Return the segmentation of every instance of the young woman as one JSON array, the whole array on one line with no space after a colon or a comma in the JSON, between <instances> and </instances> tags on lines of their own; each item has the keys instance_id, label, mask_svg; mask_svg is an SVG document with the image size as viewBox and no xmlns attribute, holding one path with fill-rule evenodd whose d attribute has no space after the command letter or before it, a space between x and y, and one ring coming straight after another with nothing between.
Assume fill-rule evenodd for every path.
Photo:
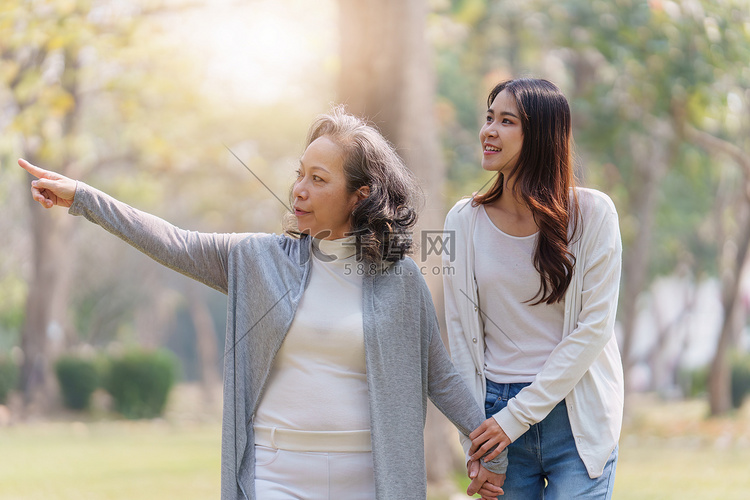
<instances>
[{"instance_id":1,"label":"young woman","mask_svg":"<svg viewBox=\"0 0 750 500\"><path fill-rule=\"evenodd\" d=\"M222 437L222 499L376 499L426 498L423 435L427 396L466 435L486 418L452 365L442 343L430 295L416 264L405 256L411 249L409 231L416 221L415 201L416 183L391 146L375 129L338 109L313 123L292 192L296 229L285 234L206 234L181 230L158 218L132 208L91 187L19 160L19 164L34 176L31 195L46 208L58 205L105 228L161 263L228 294L227 331L224 370L224 411ZM480 468L470 488L489 498L501 493L506 463L504 455Z\"/></svg>"},{"instance_id":2,"label":"young woman","mask_svg":"<svg viewBox=\"0 0 750 500\"><path fill-rule=\"evenodd\" d=\"M519 79L498 84L489 94L486 120L481 129L482 169L499 173L489 192L459 201L447 215L445 230L454 231L458 245L454 262L455 275L445 274L446 313L452 360L479 402L484 400L487 420L463 442L474 458L482 455L493 446L509 450L509 470L504 487L506 499L600 499L611 498L622 417L623 395L623 373L614 331L621 267L621 245L617 213L611 200L601 192L575 187L571 150L571 122L569 106L559 89L547 80Z\"/></svg>"}]
</instances>

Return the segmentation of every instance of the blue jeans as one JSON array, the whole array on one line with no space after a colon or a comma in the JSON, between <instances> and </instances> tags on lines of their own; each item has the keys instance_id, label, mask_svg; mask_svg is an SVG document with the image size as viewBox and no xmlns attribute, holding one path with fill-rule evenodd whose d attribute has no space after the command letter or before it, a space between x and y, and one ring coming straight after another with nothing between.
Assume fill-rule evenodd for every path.
<instances>
[{"instance_id":1,"label":"blue jeans","mask_svg":"<svg viewBox=\"0 0 750 500\"><path fill-rule=\"evenodd\" d=\"M564 399L540 422L531 426L527 431L508 447L509 466L507 472L507 477L503 487L505 495L498 498L505 500L579 500L584 499L609 500L612 496L618 452L616 447L607 462L602 475L594 480L589 477L585 466L578 454L570 426ZM516 396L528 383L500 384L487 380L487 391L485 403L485 411L487 419L507 406L508 400Z\"/></svg>"}]
</instances>

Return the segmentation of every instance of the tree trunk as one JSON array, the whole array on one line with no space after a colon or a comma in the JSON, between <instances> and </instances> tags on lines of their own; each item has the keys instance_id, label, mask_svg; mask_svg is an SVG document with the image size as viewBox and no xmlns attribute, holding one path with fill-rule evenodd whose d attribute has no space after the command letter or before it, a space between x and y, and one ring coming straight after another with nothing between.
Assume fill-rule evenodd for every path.
<instances>
[{"instance_id":1,"label":"tree trunk","mask_svg":"<svg viewBox=\"0 0 750 500\"><path fill-rule=\"evenodd\" d=\"M676 368L679 364L681 353L675 355L670 353L674 345L684 345L687 337L684 325L690 313L694 308L694 293L691 289L687 289L680 311L675 317L668 321L663 318L663 308L656 298L652 298L650 306L656 328L656 341L647 358L647 365L651 374L650 390L669 396L675 387L676 377Z\"/></svg>"},{"instance_id":2,"label":"tree trunk","mask_svg":"<svg viewBox=\"0 0 750 500\"><path fill-rule=\"evenodd\" d=\"M141 272L142 282L148 290L148 296L140 298L135 310L135 339L138 345L147 349L157 349L165 345L168 334L175 321L177 310L182 299L181 295L173 289L164 285L165 276L171 272L166 268L158 267L155 263L147 262Z\"/></svg>"},{"instance_id":3,"label":"tree trunk","mask_svg":"<svg viewBox=\"0 0 750 500\"><path fill-rule=\"evenodd\" d=\"M632 365L631 355L637 311L637 299L645 287L650 246L652 237L653 215L657 199L659 184L646 179L645 182L636 183L641 187L632 194L635 219L638 221L639 229L634 240L629 247L629 252L623 257L623 287L622 310L623 338L622 350L623 364L626 370Z\"/></svg>"},{"instance_id":4,"label":"tree trunk","mask_svg":"<svg viewBox=\"0 0 750 500\"><path fill-rule=\"evenodd\" d=\"M203 286L195 282L191 282L188 287L187 292L189 307L196 334L197 352L200 363L201 379L206 403L210 404L215 402L216 389L220 386L220 373L217 367L221 360L218 355L216 332L209 309L199 287Z\"/></svg>"},{"instance_id":5,"label":"tree trunk","mask_svg":"<svg viewBox=\"0 0 750 500\"><path fill-rule=\"evenodd\" d=\"M55 388L55 382L50 375L53 358L62 351L66 335L65 329L69 327L67 315L70 283L72 276L73 248L71 234L72 219L61 209L46 210L29 196L32 231L32 257L33 263L23 325L21 331L21 345L24 356L21 369L21 387L27 412L48 411ZM65 65L61 78L64 88L77 104L60 119L61 137L72 142L78 123L81 97L78 91L78 57L69 50L64 50ZM38 148L26 145L23 156L33 164L39 164L47 157L41 155ZM57 171L64 175L72 163L66 150L58 158ZM20 112L34 106L35 99L17 102ZM46 51L36 55L39 62L46 59ZM20 78L10 85L12 90L24 79ZM55 141L42 135L42 140ZM30 182L34 178L27 173L27 178Z\"/></svg>"},{"instance_id":6,"label":"tree trunk","mask_svg":"<svg viewBox=\"0 0 750 500\"><path fill-rule=\"evenodd\" d=\"M712 416L724 414L731 409L730 374L728 354L735 332L735 321L739 300L741 281L747 261L748 248L750 244L750 159L742 147L686 125L682 131L686 138L710 153L724 155L732 159L740 168L743 174L742 195L742 206L740 212L738 234L735 240L737 248L736 257L727 269L722 270L722 302L724 311L722 328L710 369L708 382L710 411ZM727 237L719 243L725 244L731 237Z\"/></svg>"},{"instance_id":7,"label":"tree trunk","mask_svg":"<svg viewBox=\"0 0 750 500\"><path fill-rule=\"evenodd\" d=\"M639 186L631 191L630 198L635 218L638 222L638 229L634 240L629 246L629 250L623 257L623 274L622 312L621 317L623 332L623 340L621 349L626 380L626 393L630 392L629 388L628 373L634 362L632 358L632 347L635 335L635 324L638 313L638 298L647 286L648 272L655 214L658 204L658 195L663 174L656 169L652 170L655 162L647 163L648 167L639 170L638 174L639 181L634 184Z\"/></svg>"},{"instance_id":8,"label":"tree trunk","mask_svg":"<svg viewBox=\"0 0 750 500\"><path fill-rule=\"evenodd\" d=\"M731 410L731 377L728 354L737 329L736 318L740 304L740 292L750 241L750 215L745 209L744 219L737 242L738 248L734 269L727 274L723 284L723 322L721 331L714 356L710 367L708 384L710 413L713 416L721 415Z\"/></svg>"},{"instance_id":9,"label":"tree trunk","mask_svg":"<svg viewBox=\"0 0 750 500\"><path fill-rule=\"evenodd\" d=\"M46 210L29 196L30 205L32 240L32 266L29 281L29 290L25 308L24 322L21 331L21 346L24 355L21 370L20 386L28 412L48 411L55 385L51 373L52 357L62 346L65 336L64 330L68 326L67 313L67 293L71 276L70 255L70 217L62 210Z\"/></svg>"},{"instance_id":10,"label":"tree trunk","mask_svg":"<svg viewBox=\"0 0 750 500\"><path fill-rule=\"evenodd\" d=\"M339 99L353 113L373 121L386 138L393 143L409 168L415 173L425 194L425 207L420 217L420 230L413 235L420 248L419 254L413 257L425 268L425 276L444 332L442 281L440 273L441 255L430 251L429 238L443 230L445 204L442 196L445 173L434 110L435 80L432 70L431 50L425 38L426 18L429 9L426 0L339 0L341 72L339 78ZM426 430L426 452L430 458L427 464L428 479L433 485L450 477L456 466L464 466L460 457L448 444L457 440L456 432L444 417L430 405Z\"/></svg>"},{"instance_id":11,"label":"tree trunk","mask_svg":"<svg viewBox=\"0 0 750 500\"><path fill-rule=\"evenodd\" d=\"M621 318L623 329L623 340L621 350L625 379L625 397L630 393L629 370L636 361L632 359L632 347L636 333L635 324L638 313L638 298L648 285L648 271L655 219L659 201L659 193L663 179L667 174L679 147L678 132L683 123L675 123L675 119L668 121L653 117L650 124L651 136L634 136L631 141L631 148L634 158L635 178L629 187L628 197L633 215L638 224L635 239L628 247L628 252L624 253L623 260L621 307ZM679 108L679 102L674 104Z\"/></svg>"}]
</instances>

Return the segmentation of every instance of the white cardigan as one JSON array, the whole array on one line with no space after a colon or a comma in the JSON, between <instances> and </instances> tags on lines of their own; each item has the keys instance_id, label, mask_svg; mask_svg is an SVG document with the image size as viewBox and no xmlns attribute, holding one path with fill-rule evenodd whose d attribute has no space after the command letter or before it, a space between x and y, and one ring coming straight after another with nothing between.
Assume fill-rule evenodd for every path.
<instances>
[{"instance_id":1,"label":"white cardigan","mask_svg":"<svg viewBox=\"0 0 750 500\"><path fill-rule=\"evenodd\" d=\"M599 477L619 438L622 421L624 390L622 363L614 332L621 271L621 243L617 212L611 200L602 192L576 187L580 209L579 227L569 248L576 258L573 278L566 293L563 339L553 351L532 384L525 388L494 417L513 442L528 430L530 426L543 420L557 403L565 399L578 452L591 478ZM458 371L472 390L478 402L484 404L486 385L484 370L484 333L474 272L474 253L473 236L479 207L471 207L471 199L461 199L448 213L445 225L446 236L455 238L455 253L443 252L445 305L447 326L452 359ZM462 435L462 443L467 451L470 441ZM484 304L483 309L491 311L491 305Z\"/></svg>"}]
</instances>

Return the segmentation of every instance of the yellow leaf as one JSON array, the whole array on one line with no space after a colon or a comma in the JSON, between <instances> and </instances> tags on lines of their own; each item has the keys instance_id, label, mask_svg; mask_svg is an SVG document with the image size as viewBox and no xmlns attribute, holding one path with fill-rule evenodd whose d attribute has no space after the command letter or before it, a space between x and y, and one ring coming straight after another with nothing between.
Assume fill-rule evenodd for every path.
<instances>
[{"instance_id":1,"label":"yellow leaf","mask_svg":"<svg viewBox=\"0 0 750 500\"><path fill-rule=\"evenodd\" d=\"M68 113L76 105L75 100L72 95L57 86L56 88L50 89L52 91L46 93L44 100L44 102L47 106L50 113L57 116L62 116Z\"/></svg>"},{"instance_id":2,"label":"yellow leaf","mask_svg":"<svg viewBox=\"0 0 750 500\"><path fill-rule=\"evenodd\" d=\"M485 16L487 8L486 3L482 0L465 0L462 6L455 16L456 20L461 23L470 26L475 25L481 18Z\"/></svg>"},{"instance_id":3,"label":"yellow leaf","mask_svg":"<svg viewBox=\"0 0 750 500\"><path fill-rule=\"evenodd\" d=\"M14 79L18 74L20 67L17 61L11 60L5 60L0 63L0 81L7 83Z\"/></svg>"},{"instance_id":4,"label":"yellow leaf","mask_svg":"<svg viewBox=\"0 0 750 500\"><path fill-rule=\"evenodd\" d=\"M66 38L63 34L58 34L52 36L47 42L46 47L48 51L54 51L59 49L65 47L66 43Z\"/></svg>"}]
</instances>

